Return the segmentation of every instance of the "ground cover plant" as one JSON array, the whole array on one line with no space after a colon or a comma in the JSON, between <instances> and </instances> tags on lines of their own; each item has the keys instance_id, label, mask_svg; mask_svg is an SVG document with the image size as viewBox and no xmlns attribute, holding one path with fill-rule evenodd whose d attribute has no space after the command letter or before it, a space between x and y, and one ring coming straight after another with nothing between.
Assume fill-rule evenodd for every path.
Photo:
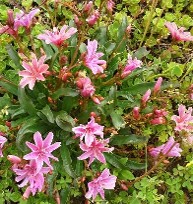
<instances>
[{"instance_id":1,"label":"ground cover plant","mask_svg":"<svg viewBox=\"0 0 193 204\"><path fill-rule=\"evenodd\" d=\"M192 50L193 40L193 4L191 0L148 1L132 0L117 1L109 0L84 1L50 0L46 1L36 0L9 1L4 0L0 2L0 60L0 164L0 203L18 203L23 204L38 203L42 204L87 203L115 204L128 203L134 204L155 203L172 204L193 203L193 154L192 150L193 140L193 116L192 112L193 88L192 72L193 62Z\"/></svg>"}]
</instances>

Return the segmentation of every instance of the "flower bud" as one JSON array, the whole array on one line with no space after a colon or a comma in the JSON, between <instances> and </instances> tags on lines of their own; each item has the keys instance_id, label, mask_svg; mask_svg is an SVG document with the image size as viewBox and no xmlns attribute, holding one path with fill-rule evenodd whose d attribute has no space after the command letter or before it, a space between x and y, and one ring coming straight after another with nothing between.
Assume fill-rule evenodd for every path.
<instances>
[{"instance_id":1,"label":"flower bud","mask_svg":"<svg viewBox=\"0 0 193 204\"><path fill-rule=\"evenodd\" d=\"M93 2L92 1L88 1L90 2L86 3L83 9L83 13L91 14L90 13L93 6Z\"/></svg>"},{"instance_id":2,"label":"flower bud","mask_svg":"<svg viewBox=\"0 0 193 204\"><path fill-rule=\"evenodd\" d=\"M92 26L96 23L100 16L100 14L98 10L95 10L92 15L87 18L86 21L88 22L89 26Z\"/></svg>"},{"instance_id":3,"label":"flower bud","mask_svg":"<svg viewBox=\"0 0 193 204\"><path fill-rule=\"evenodd\" d=\"M7 12L8 17L7 22L7 23L11 28L14 24L14 19L13 10L9 9Z\"/></svg>"},{"instance_id":4,"label":"flower bud","mask_svg":"<svg viewBox=\"0 0 193 204\"><path fill-rule=\"evenodd\" d=\"M159 77L156 83L155 84L155 85L153 90L154 94L158 93L160 90L163 79L162 77Z\"/></svg>"},{"instance_id":5,"label":"flower bud","mask_svg":"<svg viewBox=\"0 0 193 204\"><path fill-rule=\"evenodd\" d=\"M138 107L134 107L133 110L133 115L134 119L138 120L140 117L140 112L139 114L140 108Z\"/></svg>"},{"instance_id":6,"label":"flower bud","mask_svg":"<svg viewBox=\"0 0 193 204\"><path fill-rule=\"evenodd\" d=\"M8 155L7 158L12 164L17 164L21 163L22 160L20 160L22 159L14 155Z\"/></svg>"},{"instance_id":7,"label":"flower bud","mask_svg":"<svg viewBox=\"0 0 193 204\"><path fill-rule=\"evenodd\" d=\"M165 124L166 123L166 119L163 117L157 117L159 118L155 118L151 120L150 119L150 123L154 125Z\"/></svg>"},{"instance_id":8,"label":"flower bud","mask_svg":"<svg viewBox=\"0 0 193 204\"><path fill-rule=\"evenodd\" d=\"M151 93L151 89L148 89L145 94L144 94L142 98L142 102L143 106L146 106L146 104L150 97Z\"/></svg>"}]
</instances>

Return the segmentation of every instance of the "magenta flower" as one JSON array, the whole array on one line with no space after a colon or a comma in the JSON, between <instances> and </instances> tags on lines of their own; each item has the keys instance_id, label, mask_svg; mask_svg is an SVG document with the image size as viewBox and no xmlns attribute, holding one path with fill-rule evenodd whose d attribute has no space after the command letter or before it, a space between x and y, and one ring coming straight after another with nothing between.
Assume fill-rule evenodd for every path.
<instances>
[{"instance_id":1,"label":"magenta flower","mask_svg":"<svg viewBox=\"0 0 193 204\"><path fill-rule=\"evenodd\" d=\"M76 81L77 86L79 89L82 96L83 97L90 97L95 93L95 89L94 86L93 86L91 81L90 78L86 77L80 77L79 79L78 77L77 83Z\"/></svg>"},{"instance_id":2,"label":"magenta flower","mask_svg":"<svg viewBox=\"0 0 193 204\"><path fill-rule=\"evenodd\" d=\"M4 136L0 136L0 157L3 157L2 150L4 145L7 140Z\"/></svg>"},{"instance_id":3,"label":"magenta flower","mask_svg":"<svg viewBox=\"0 0 193 204\"><path fill-rule=\"evenodd\" d=\"M64 41L68 39L74 34L77 32L77 29L73 27L70 28L66 25L64 25L60 30L60 31L55 27L53 28L53 32L47 30L43 31L46 33L38 35L38 39L45 40L46 45L47 44L51 44L51 43L59 47L63 44Z\"/></svg>"},{"instance_id":4,"label":"magenta flower","mask_svg":"<svg viewBox=\"0 0 193 204\"><path fill-rule=\"evenodd\" d=\"M86 19L86 20L90 26L92 26L96 23L100 16L100 14L98 10L96 10L92 13L93 14Z\"/></svg>"},{"instance_id":5,"label":"magenta flower","mask_svg":"<svg viewBox=\"0 0 193 204\"><path fill-rule=\"evenodd\" d=\"M34 196L35 195L37 191L42 191L44 183L44 178L43 174L47 174L50 170L50 168L48 167L41 167L38 171L38 165L36 161L34 160L30 160L29 164L27 164L22 168L15 168L12 170L16 173L17 177L15 178L16 182L22 182L17 186L21 187L25 187L28 183L29 185L23 195L25 197L23 198L28 198L31 192Z\"/></svg>"},{"instance_id":6,"label":"magenta flower","mask_svg":"<svg viewBox=\"0 0 193 204\"><path fill-rule=\"evenodd\" d=\"M126 67L125 67L121 76L123 77L121 78L124 78L128 76L131 72L137 68L141 67L142 63L143 62L139 60L135 57L133 60L130 54L128 54L128 58Z\"/></svg>"},{"instance_id":7,"label":"magenta flower","mask_svg":"<svg viewBox=\"0 0 193 204\"><path fill-rule=\"evenodd\" d=\"M151 156L156 157L160 154L164 155L168 157L179 157L181 156L180 152L182 152L182 150L179 146L181 145L178 143L177 143L174 145L175 142L173 137L170 137L166 144L164 144L155 148L151 148L149 151L149 152ZM170 151L170 149L173 145L173 147Z\"/></svg>"},{"instance_id":8,"label":"magenta flower","mask_svg":"<svg viewBox=\"0 0 193 204\"><path fill-rule=\"evenodd\" d=\"M84 65L90 69L91 69L92 73L94 74L103 73L104 71L105 66L106 68L106 61L104 60L100 60L98 59L104 55L102 52L96 52L97 50L98 42L95 40L92 41L88 40L87 51L87 52L84 58Z\"/></svg>"},{"instance_id":9,"label":"magenta flower","mask_svg":"<svg viewBox=\"0 0 193 204\"><path fill-rule=\"evenodd\" d=\"M175 130L177 131L181 131L183 130L189 132L193 130L193 122L192 109L191 107L187 110L185 106L183 105L179 105L178 111L179 115L180 116L174 115L170 118L174 121L175 121L176 125Z\"/></svg>"},{"instance_id":10,"label":"magenta flower","mask_svg":"<svg viewBox=\"0 0 193 204\"><path fill-rule=\"evenodd\" d=\"M26 14L22 11L19 12L21 13L17 13L15 18L14 21L14 30L18 30L18 28L22 26L23 27L30 28L32 22L32 18L40 11L39 9L35 9L31 11L30 10L29 14Z\"/></svg>"},{"instance_id":11,"label":"magenta flower","mask_svg":"<svg viewBox=\"0 0 193 204\"><path fill-rule=\"evenodd\" d=\"M36 81L44 81L45 79L43 75L44 74L48 74L49 72L47 71L49 67L47 64L44 64L46 57L46 55L43 56L38 60L35 54L33 52L32 54L32 58L33 58L31 63L28 63L24 61L23 60L22 65L25 69L26 70L19 71L19 76L21 76L23 77L20 82L20 85L23 89L27 84L32 91L35 85Z\"/></svg>"},{"instance_id":12,"label":"magenta flower","mask_svg":"<svg viewBox=\"0 0 193 204\"><path fill-rule=\"evenodd\" d=\"M27 160L33 160L33 159L37 161L37 165L38 171L42 167L44 162L52 169L54 168L51 166L49 158L51 158L57 161L58 161L58 158L55 157L50 153L60 147L61 142L57 142L51 145L53 138L53 133L51 132L48 133L47 137L43 140L40 132L36 132L34 135L34 138L35 144L29 143L31 142L26 142L26 144L32 151L32 152L24 156L23 158Z\"/></svg>"},{"instance_id":13,"label":"magenta flower","mask_svg":"<svg viewBox=\"0 0 193 204\"><path fill-rule=\"evenodd\" d=\"M115 149L113 147L111 148L106 147L107 144L108 146L109 140L110 139L102 140L98 140L95 138L94 140L89 146L85 144L82 141L79 146L82 150L86 152L82 154L82 155L78 157L79 160L83 160L89 158L89 163L88 165L90 166L92 162L96 159L100 161L102 163L106 163L106 160L103 154L101 153L106 152L111 152Z\"/></svg>"},{"instance_id":14,"label":"magenta flower","mask_svg":"<svg viewBox=\"0 0 193 204\"><path fill-rule=\"evenodd\" d=\"M172 22L166 22L165 25L168 29L170 32L172 36L172 39L178 41L193 41L193 37L190 32L184 32L185 28L183 27L182 27L178 29L176 24L174 22L170 23Z\"/></svg>"},{"instance_id":15,"label":"magenta flower","mask_svg":"<svg viewBox=\"0 0 193 204\"><path fill-rule=\"evenodd\" d=\"M104 169L100 176L92 181L88 183L88 191L85 196L88 200L89 199L92 197L94 201L98 193L99 194L104 200L105 198L104 193L104 189L114 189L117 177L113 175L110 174L109 169Z\"/></svg>"},{"instance_id":16,"label":"magenta flower","mask_svg":"<svg viewBox=\"0 0 193 204\"><path fill-rule=\"evenodd\" d=\"M96 135L100 136L102 139L104 134L103 132L104 126L102 126L97 123L95 123L95 118L93 117L91 117L91 120L86 124L88 125L83 125L81 124L80 126L72 128L72 130L76 135L76 137L80 137L81 140L85 139L85 144L89 147L94 140Z\"/></svg>"}]
</instances>

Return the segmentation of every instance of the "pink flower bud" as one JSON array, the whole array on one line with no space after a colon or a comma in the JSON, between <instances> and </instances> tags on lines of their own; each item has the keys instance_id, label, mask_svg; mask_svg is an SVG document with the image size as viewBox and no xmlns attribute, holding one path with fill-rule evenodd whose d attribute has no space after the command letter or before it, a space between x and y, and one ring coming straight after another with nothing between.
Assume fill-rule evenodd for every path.
<instances>
[{"instance_id":1,"label":"pink flower bud","mask_svg":"<svg viewBox=\"0 0 193 204\"><path fill-rule=\"evenodd\" d=\"M134 119L138 120L140 117L140 112L139 114L140 108L138 107L134 107L133 110L133 115Z\"/></svg>"},{"instance_id":2,"label":"pink flower bud","mask_svg":"<svg viewBox=\"0 0 193 204\"><path fill-rule=\"evenodd\" d=\"M91 97L94 103L96 104L100 104L101 102L99 98L95 96L93 96Z\"/></svg>"},{"instance_id":3,"label":"pink flower bud","mask_svg":"<svg viewBox=\"0 0 193 204\"><path fill-rule=\"evenodd\" d=\"M160 76L155 84L153 91L154 93L155 94L160 91L161 85L163 80L162 76L161 78Z\"/></svg>"},{"instance_id":4,"label":"pink flower bud","mask_svg":"<svg viewBox=\"0 0 193 204\"><path fill-rule=\"evenodd\" d=\"M127 25L126 32L128 34L130 34L132 26L131 28L131 23L128 27Z\"/></svg>"},{"instance_id":5,"label":"pink flower bud","mask_svg":"<svg viewBox=\"0 0 193 204\"><path fill-rule=\"evenodd\" d=\"M14 24L14 17L13 12L10 8L7 12L8 17L7 22L7 23L11 28Z\"/></svg>"},{"instance_id":6,"label":"pink flower bud","mask_svg":"<svg viewBox=\"0 0 193 204\"><path fill-rule=\"evenodd\" d=\"M154 116L157 117L162 117L167 115L168 113L168 112L164 110L166 109L159 109L161 110L156 109L155 111L154 109Z\"/></svg>"},{"instance_id":7,"label":"pink flower bud","mask_svg":"<svg viewBox=\"0 0 193 204\"><path fill-rule=\"evenodd\" d=\"M145 94L144 94L142 98L142 102L143 106L146 106L146 102L149 100L151 93L151 89L148 89Z\"/></svg>"},{"instance_id":8,"label":"pink flower bud","mask_svg":"<svg viewBox=\"0 0 193 204\"><path fill-rule=\"evenodd\" d=\"M21 163L22 160L20 160L22 159L14 155L8 155L7 158L12 164L17 164Z\"/></svg>"},{"instance_id":9,"label":"pink flower bud","mask_svg":"<svg viewBox=\"0 0 193 204\"><path fill-rule=\"evenodd\" d=\"M98 10L95 10L92 15L87 18L86 20L90 26L92 26L96 23L100 16L100 14Z\"/></svg>"},{"instance_id":10,"label":"pink flower bud","mask_svg":"<svg viewBox=\"0 0 193 204\"><path fill-rule=\"evenodd\" d=\"M107 10L112 14L113 9L115 5L115 2L112 0L108 0L107 3Z\"/></svg>"},{"instance_id":11,"label":"pink flower bud","mask_svg":"<svg viewBox=\"0 0 193 204\"><path fill-rule=\"evenodd\" d=\"M154 125L163 124L167 123L166 122L166 119L163 117L157 117L159 118L155 118L151 120L150 119L150 123Z\"/></svg>"},{"instance_id":12,"label":"pink flower bud","mask_svg":"<svg viewBox=\"0 0 193 204\"><path fill-rule=\"evenodd\" d=\"M83 12L86 12L88 15L90 13L93 6L93 3L94 2L90 1L87 3L86 4L83 9Z\"/></svg>"},{"instance_id":13,"label":"pink flower bud","mask_svg":"<svg viewBox=\"0 0 193 204\"><path fill-rule=\"evenodd\" d=\"M79 88L80 92L83 97L90 97L94 94L95 90L94 86L93 86L91 81L90 78L86 77L82 77L78 78L78 79L76 83L77 87Z\"/></svg>"}]
</instances>

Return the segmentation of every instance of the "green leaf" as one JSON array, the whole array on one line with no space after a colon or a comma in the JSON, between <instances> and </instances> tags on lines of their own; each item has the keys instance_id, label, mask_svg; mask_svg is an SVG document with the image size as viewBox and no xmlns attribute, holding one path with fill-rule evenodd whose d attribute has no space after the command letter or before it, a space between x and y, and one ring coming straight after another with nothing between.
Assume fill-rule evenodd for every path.
<instances>
[{"instance_id":1,"label":"green leaf","mask_svg":"<svg viewBox=\"0 0 193 204\"><path fill-rule=\"evenodd\" d=\"M131 171L127 170L121 170L119 173L119 178L125 180L131 180L135 179L135 178Z\"/></svg>"},{"instance_id":2,"label":"green leaf","mask_svg":"<svg viewBox=\"0 0 193 204\"><path fill-rule=\"evenodd\" d=\"M77 160L76 166L76 170L74 171L76 171L76 175L79 176L81 176L83 172L84 168L84 164L82 160Z\"/></svg>"},{"instance_id":3,"label":"green leaf","mask_svg":"<svg viewBox=\"0 0 193 204\"><path fill-rule=\"evenodd\" d=\"M7 90L9 92L17 96L18 94L18 87L14 84L8 81L3 81L0 76L0 86Z\"/></svg>"},{"instance_id":4,"label":"green leaf","mask_svg":"<svg viewBox=\"0 0 193 204\"><path fill-rule=\"evenodd\" d=\"M61 111L58 116L57 116L55 120L56 120L56 124L62 129L66 131L71 132L72 130L72 129L75 125L74 119L69 115L68 114L67 112L63 111Z\"/></svg>"},{"instance_id":5,"label":"green leaf","mask_svg":"<svg viewBox=\"0 0 193 204\"><path fill-rule=\"evenodd\" d=\"M69 202L70 194L70 188L65 188L64 190L63 188L60 194L61 203L64 204L66 204L68 202L69 204L68 200Z\"/></svg>"},{"instance_id":6,"label":"green leaf","mask_svg":"<svg viewBox=\"0 0 193 204\"><path fill-rule=\"evenodd\" d=\"M76 175L73 168L72 167L72 162L69 150L66 144L64 143L66 142L62 142L62 144L60 150L63 163L64 170L72 177L75 178L76 176Z\"/></svg>"},{"instance_id":7,"label":"green leaf","mask_svg":"<svg viewBox=\"0 0 193 204\"><path fill-rule=\"evenodd\" d=\"M22 69L22 67L20 63L20 56L19 58L18 54L14 49L12 45L8 44L6 47L8 53L10 57L18 68L18 69Z\"/></svg>"},{"instance_id":8,"label":"green leaf","mask_svg":"<svg viewBox=\"0 0 193 204\"><path fill-rule=\"evenodd\" d=\"M61 88L59 89L52 94L52 98L56 100L57 99L62 96L67 96L74 97L80 94L79 93L79 92L74 89L70 88Z\"/></svg>"},{"instance_id":9,"label":"green leaf","mask_svg":"<svg viewBox=\"0 0 193 204\"><path fill-rule=\"evenodd\" d=\"M173 68L171 72L172 77L173 76L177 76L178 77L182 76L183 72L182 68L179 66L177 66Z\"/></svg>"},{"instance_id":10,"label":"green leaf","mask_svg":"<svg viewBox=\"0 0 193 204\"><path fill-rule=\"evenodd\" d=\"M22 108L28 113L31 115L36 115L37 111L35 108L34 104L33 103L30 98L26 95L25 90L24 88L20 88L19 86L18 93L18 99L20 103Z\"/></svg>"},{"instance_id":11,"label":"green leaf","mask_svg":"<svg viewBox=\"0 0 193 204\"><path fill-rule=\"evenodd\" d=\"M129 94L135 94L133 95L139 94L143 94L149 89L153 88L155 83L153 82L149 82L145 83L137 84L136 85L128 87L127 90Z\"/></svg>"},{"instance_id":12,"label":"green leaf","mask_svg":"<svg viewBox=\"0 0 193 204\"><path fill-rule=\"evenodd\" d=\"M110 145L117 145L132 144L147 143L148 139L146 137L133 134L129 135L116 135L112 138L110 143L112 144Z\"/></svg>"},{"instance_id":13,"label":"green leaf","mask_svg":"<svg viewBox=\"0 0 193 204\"><path fill-rule=\"evenodd\" d=\"M49 106L47 105L41 110L41 114L42 113L45 115L47 119L50 123L54 123L54 116Z\"/></svg>"},{"instance_id":14,"label":"green leaf","mask_svg":"<svg viewBox=\"0 0 193 204\"><path fill-rule=\"evenodd\" d=\"M146 47L141 47L139 48L138 48L136 52L133 54L133 58L137 57L135 58L139 59L143 58L143 57L148 55L150 52L151 51L147 51Z\"/></svg>"},{"instance_id":15,"label":"green leaf","mask_svg":"<svg viewBox=\"0 0 193 204\"><path fill-rule=\"evenodd\" d=\"M113 124L116 129L119 129L125 127L125 120L124 122L123 117L114 111L115 112L111 112L110 114Z\"/></svg>"},{"instance_id":16,"label":"green leaf","mask_svg":"<svg viewBox=\"0 0 193 204\"><path fill-rule=\"evenodd\" d=\"M117 168L124 169L125 169L125 167L115 155L111 153L104 153L106 159L108 163L112 165Z\"/></svg>"},{"instance_id":17,"label":"green leaf","mask_svg":"<svg viewBox=\"0 0 193 204\"><path fill-rule=\"evenodd\" d=\"M124 165L130 169L137 170L139 170L146 169L147 165L146 163L140 163L135 161L129 160L128 160L126 164Z\"/></svg>"},{"instance_id":18,"label":"green leaf","mask_svg":"<svg viewBox=\"0 0 193 204\"><path fill-rule=\"evenodd\" d=\"M117 37L118 41L122 40L123 36L125 35L126 29L128 25L127 18L127 16L124 16L122 20L121 24L118 29Z\"/></svg>"},{"instance_id":19,"label":"green leaf","mask_svg":"<svg viewBox=\"0 0 193 204\"><path fill-rule=\"evenodd\" d=\"M55 169L50 176L50 174L47 175L47 182L48 186L47 189L47 193L51 198L53 195L54 190L55 184L54 186L55 182L55 181L57 177L58 173Z\"/></svg>"}]
</instances>

